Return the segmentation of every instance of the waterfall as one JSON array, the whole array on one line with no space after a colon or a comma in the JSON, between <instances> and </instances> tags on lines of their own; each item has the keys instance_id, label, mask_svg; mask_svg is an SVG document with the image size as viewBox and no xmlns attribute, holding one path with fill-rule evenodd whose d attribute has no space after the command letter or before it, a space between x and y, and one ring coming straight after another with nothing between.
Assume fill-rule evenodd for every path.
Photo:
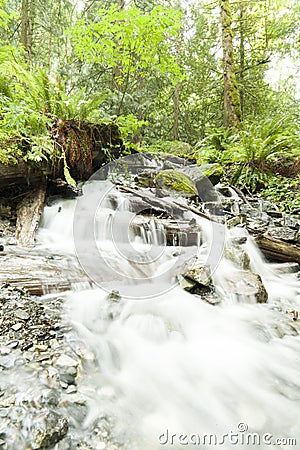
<instances>
[{"instance_id":1,"label":"waterfall","mask_svg":"<svg viewBox=\"0 0 300 450\"><path fill-rule=\"evenodd\" d=\"M69 293L65 306L66 316L72 323L77 337L73 342L78 352L88 352L94 356L83 367L84 373L79 383L79 390L88 400L89 409L84 422L76 424L77 431L87 429L98 417L115 417L115 433L125 449L138 450L194 448L206 433L219 444L224 433L237 434L235 448L243 448L242 439L257 439L250 448L271 448L267 440L295 438L300 442L300 403L299 328L285 312L289 308L300 309L299 281L294 274L279 275L277 266L266 262L251 237L241 228L226 229L220 224L215 230L208 221L189 212L183 219L196 221L201 231L196 245L185 245L186 238L175 234L170 246L166 244L164 223L145 218L137 224L129 197L109 185L109 192L114 194L114 202L105 195L93 218L94 236L90 235L88 206L100 197L99 193L107 191L107 183L98 181L86 185L82 200L62 201L45 208L38 245L65 252L79 252L79 259L95 279L96 288ZM224 254L213 254L212 249L217 238L230 248L232 240L241 237L246 238L244 249L250 260L250 269L260 275L268 293L268 304L258 304L250 299L238 298L224 291L224 280L237 270L235 263ZM212 278L222 302L214 307L179 287L175 276L180 270L184 261L196 255L200 260L214 262ZM222 448L229 449L234 445L227 435ZM76 239L81 242L74 245L72 227L75 219ZM78 201L86 211L76 216ZM122 296L114 298L108 294L118 290ZM202 448L215 448L207 443L202 441ZM99 254L96 259L93 241Z\"/></svg>"}]
</instances>

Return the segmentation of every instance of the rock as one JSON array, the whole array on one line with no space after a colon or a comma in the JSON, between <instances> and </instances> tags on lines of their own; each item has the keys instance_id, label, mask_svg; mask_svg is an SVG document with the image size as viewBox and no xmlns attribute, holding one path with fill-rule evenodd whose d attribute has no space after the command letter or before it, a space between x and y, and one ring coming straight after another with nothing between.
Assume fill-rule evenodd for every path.
<instances>
[{"instance_id":1,"label":"rock","mask_svg":"<svg viewBox=\"0 0 300 450\"><path fill-rule=\"evenodd\" d=\"M13 325L12 326L11 328L15 331L18 331L22 328L23 324L19 322Z\"/></svg>"},{"instance_id":2,"label":"rock","mask_svg":"<svg viewBox=\"0 0 300 450\"><path fill-rule=\"evenodd\" d=\"M63 438L67 434L68 430L68 420L64 417L54 412L50 411L45 411L39 415L32 428L32 450L46 449L53 446Z\"/></svg>"},{"instance_id":3,"label":"rock","mask_svg":"<svg viewBox=\"0 0 300 450\"><path fill-rule=\"evenodd\" d=\"M211 282L211 271L209 266L200 264L196 259L193 264L193 259L191 263L189 263L190 267L189 267L182 273L183 277L196 283L202 286L208 286Z\"/></svg>"},{"instance_id":4,"label":"rock","mask_svg":"<svg viewBox=\"0 0 300 450\"><path fill-rule=\"evenodd\" d=\"M65 367L60 371L59 372L61 383L66 383L68 387L68 385L72 385L76 382L75 381L77 374L77 368L75 367Z\"/></svg>"},{"instance_id":5,"label":"rock","mask_svg":"<svg viewBox=\"0 0 300 450\"><path fill-rule=\"evenodd\" d=\"M77 367L79 363L75 360L67 355L60 355L56 362L56 365L60 367Z\"/></svg>"},{"instance_id":6,"label":"rock","mask_svg":"<svg viewBox=\"0 0 300 450\"><path fill-rule=\"evenodd\" d=\"M164 190L171 191L173 195L181 195L190 197L193 196L197 196L198 194L195 184L188 176L176 170L170 169L166 170L161 170L155 178L155 184L158 189L162 189Z\"/></svg>"},{"instance_id":7,"label":"rock","mask_svg":"<svg viewBox=\"0 0 300 450\"><path fill-rule=\"evenodd\" d=\"M292 273L296 273L300 271L300 265L299 263L287 262L286 263L274 264L272 267L277 273L282 274Z\"/></svg>"},{"instance_id":8,"label":"rock","mask_svg":"<svg viewBox=\"0 0 300 450\"><path fill-rule=\"evenodd\" d=\"M137 185L141 187L149 188L151 187L155 187L155 178L157 174L157 171L152 171L154 170L150 171L146 171L142 172L136 176L135 176L134 180Z\"/></svg>"},{"instance_id":9,"label":"rock","mask_svg":"<svg viewBox=\"0 0 300 450\"><path fill-rule=\"evenodd\" d=\"M71 384L71 386L70 384L66 390L67 395L68 394L72 394L77 392L77 389L75 385Z\"/></svg>"},{"instance_id":10,"label":"rock","mask_svg":"<svg viewBox=\"0 0 300 450\"><path fill-rule=\"evenodd\" d=\"M282 218L283 215L282 212L275 210L268 210L266 211L269 216L273 218Z\"/></svg>"},{"instance_id":11,"label":"rock","mask_svg":"<svg viewBox=\"0 0 300 450\"><path fill-rule=\"evenodd\" d=\"M7 408L13 405L14 405L15 401L15 395L11 395L11 396L5 398L1 398L0 403L0 408Z\"/></svg>"},{"instance_id":12,"label":"rock","mask_svg":"<svg viewBox=\"0 0 300 450\"><path fill-rule=\"evenodd\" d=\"M239 246L235 245L233 246L229 246L225 247L225 249L224 254L226 258L233 262L238 266L244 270L249 270L250 268L250 258L249 256L244 249Z\"/></svg>"},{"instance_id":13,"label":"rock","mask_svg":"<svg viewBox=\"0 0 300 450\"><path fill-rule=\"evenodd\" d=\"M235 237L231 239L231 244L235 246L242 245L246 243L248 238L246 237L248 236L242 236L238 237Z\"/></svg>"},{"instance_id":14,"label":"rock","mask_svg":"<svg viewBox=\"0 0 300 450\"><path fill-rule=\"evenodd\" d=\"M22 309L20 308L18 308L14 313L15 317L17 317L19 319L27 321L30 317L28 313Z\"/></svg>"},{"instance_id":15,"label":"rock","mask_svg":"<svg viewBox=\"0 0 300 450\"><path fill-rule=\"evenodd\" d=\"M277 239L284 240L282 241L292 242L297 240L298 232L298 230L294 228L283 226L281 227L269 227L268 232L268 233L272 238Z\"/></svg>"},{"instance_id":16,"label":"rock","mask_svg":"<svg viewBox=\"0 0 300 450\"><path fill-rule=\"evenodd\" d=\"M285 311L287 312L286 313L291 317L293 321L297 321L299 317L299 312L297 310L289 309Z\"/></svg>"},{"instance_id":17,"label":"rock","mask_svg":"<svg viewBox=\"0 0 300 450\"><path fill-rule=\"evenodd\" d=\"M246 225L246 216L241 214L226 221L226 224L228 228L232 228L236 226L242 226Z\"/></svg>"},{"instance_id":18,"label":"rock","mask_svg":"<svg viewBox=\"0 0 300 450\"><path fill-rule=\"evenodd\" d=\"M177 277L180 285L182 289L183 289L189 292L196 286L196 282L193 281L180 275L180 276Z\"/></svg>"},{"instance_id":19,"label":"rock","mask_svg":"<svg viewBox=\"0 0 300 450\"><path fill-rule=\"evenodd\" d=\"M107 300L114 302L119 302L121 300L121 296L119 292L120 291L113 290L113 292L112 290L108 296L107 295Z\"/></svg>"},{"instance_id":20,"label":"rock","mask_svg":"<svg viewBox=\"0 0 300 450\"><path fill-rule=\"evenodd\" d=\"M212 185L215 185L219 183L224 173L224 170L221 165L217 163L212 163L214 164L202 164L200 167L202 171L204 176L208 178Z\"/></svg>"},{"instance_id":21,"label":"rock","mask_svg":"<svg viewBox=\"0 0 300 450\"><path fill-rule=\"evenodd\" d=\"M235 295L239 301L246 302L255 297L256 303L266 303L268 299L268 295L266 290L259 275L248 271L240 271L242 270L233 272L229 275L226 276L222 283L222 287L225 292L231 294Z\"/></svg>"}]
</instances>

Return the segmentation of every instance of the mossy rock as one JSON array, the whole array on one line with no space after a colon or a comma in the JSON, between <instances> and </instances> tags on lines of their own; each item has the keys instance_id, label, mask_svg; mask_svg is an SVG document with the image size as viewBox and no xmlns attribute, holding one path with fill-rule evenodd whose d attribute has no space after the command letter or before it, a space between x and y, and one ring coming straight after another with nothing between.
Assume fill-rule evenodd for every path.
<instances>
[{"instance_id":1,"label":"mossy rock","mask_svg":"<svg viewBox=\"0 0 300 450\"><path fill-rule=\"evenodd\" d=\"M163 189L171 190L183 195L193 196L197 196L198 194L195 184L188 176L176 170L170 169L166 169L168 170L163 170L156 176L155 181L156 187Z\"/></svg>"},{"instance_id":2,"label":"mossy rock","mask_svg":"<svg viewBox=\"0 0 300 450\"><path fill-rule=\"evenodd\" d=\"M216 163L212 164L202 164L200 167L202 171L203 175L207 177L213 185L215 185L219 183L221 179L224 174L224 170L222 166L219 164Z\"/></svg>"}]
</instances>

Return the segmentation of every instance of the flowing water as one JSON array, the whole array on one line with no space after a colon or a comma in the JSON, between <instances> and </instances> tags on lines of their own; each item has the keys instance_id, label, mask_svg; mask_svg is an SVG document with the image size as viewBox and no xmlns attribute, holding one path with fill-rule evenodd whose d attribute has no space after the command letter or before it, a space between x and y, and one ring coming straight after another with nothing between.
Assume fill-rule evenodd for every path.
<instances>
[{"instance_id":1,"label":"flowing water","mask_svg":"<svg viewBox=\"0 0 300 450\"><path fill-rule=\"evenodd\" d=\"M130 196L119 193L110 186L108 192L114 194L114 202L108 194L107 184L99 181L87 185L80 201L80 214L75 210L76 200L61 201L45 209L42 226L39 234L40 246L64 254L72 254L76 251L82 264L95 283L94 288L75 291L69 294L65 304L66 315L75 328L74 346L87 349L93 355L85 368L78 388L88 401L89 412L83 423L77 423L77 431L84 430L99 417L110 416L115 418L115 432L126 449L147 450L193 448L271 448L300 448L300 367L298 326L285 311L300 308L300 286L295 274L280 275L278 267L265 261L254 243L242 228L226 229L221 225L214 225L190 212L182 219L196 220L202 231L197 246L166 246L164 226L153 220L145 220L146 225L135 226L136 215L131 212ZM257 304L253 298L232 295L224 290L223 280L237 270L237 266L219 253L219 245L229 245L233 238L247 236L245 250L249 256L252 271L260 274L269 296L268 304ZM184 261L196 255L212 267L214 284L222 302L215 307L177 286L176 277ZM93 237L91 235L89 206L101 197L100 205L93 213ZM110 291L120 291L120 298L117 293L109 295ZM291 438L297 439L297 444L287 440ZM75 232L75 244L73 238L73 221Z\"/></svg>"}]
</instances>

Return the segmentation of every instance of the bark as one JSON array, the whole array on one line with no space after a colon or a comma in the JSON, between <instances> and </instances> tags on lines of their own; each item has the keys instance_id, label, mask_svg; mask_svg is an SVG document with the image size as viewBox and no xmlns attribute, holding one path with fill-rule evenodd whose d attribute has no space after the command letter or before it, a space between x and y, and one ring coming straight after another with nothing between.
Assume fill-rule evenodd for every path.
<instances>
[{"instance_id":1,"label":"bark","mask_svg":"<svg viewBox=\"0 0 300 450\"><path fill-rule=\"evenodd\" d=\"M244 82L245 60L245 34L244 25L245 5L244 0L240 2L239 10L240 8L239 15L239 33L240 35L239 40L240 38L239 47L239 62L240 68L239 66L240 74L240 86L239 90L240 98L241 120L243 119L244 113Z\"/></svg>"},{"instance_id":2,"label":"bark","mask_svg":"<svg viewBox=\"0 0 300 450\"><path fill-rule=\"evenodd\" d=\"M22 0L21 13L21 22L20 41L24 48L27 58L30 58L32 51L32 40L33 36L34 18L34 2L31 0Z\"/></svg>"},{"instance_id":3,"label":"bark","mask_svg":"<svg viewBox=\"0 0 300 450\"><path fill-rule=\"evenodd\" d=\"M0 253L0 286L3 284L9 284L14 287L23 288L33 295L42 295L48 293L54 293L66 291L72 289L76 283L86 283L87 288L92 283L81 269L76 265L76 261L52 257L51 258L39 255L32 250L22 253L22 249L18 249L18 253L11 252L9 253Z\"/></svg>"},{"instance_id":4,"label":"bark","mask_svg":"<svg viewBox=\"0 0 300 450\"><path fill-rule=\"evenodd\" d=\"M278 240L271 237L267 234L263 234L265 235L255 237L255 241L256 243L264 254L268 257L275 260L286 262L295 262L300 263L300 247L298 244L294 244Z\"/></svg>"},{"instance_id":5,"label":"bark","mask_svg":"<svg viewBox=\"0 0 300 450\"><path fill-rule=\"evenodd\" d=\"M232 22L230 0L219 0L221 12L222 36L223 62L224 95L224 124L225 128L231 128L234 130L238 130L241 125L241 110L240 101L234 65L233 40L232 27Z\"/></svg>"},{"instance_id":6,"label":"bark","mask_svg":"<svg viewBox=\"0 0 300 450\"><path fill-rule=\"evenodd\" d=\"M22 200L18 206L17 209L16 237L18 245L24 247L33 247L35 243L35 235L38 228L39 223L41 215L43 210L46 192L46 183L44 183L37 188L30 191Z\"/></svg>"},{"instance_id":7,"label":"bark","mask_svg":"<svg viewBox=\"0 0 300 450\"><path fill-rule=\"evenodd\" d=\"M179 139L179 122L180 100L180 85L178 82L175 87L173 102L174 114L173 135L173 139L176 141L180 140ZM181 33L180 31L177 37L175 45L176 59L177 64L180 65L181 45Z\"/></svg>"},{"instance_id":8,"label":"bark","mask_svg":"<svg viewBox=\"0 0 300 450\"><path fill-rule=\"evenodd\" d=\"M9 165L0 164L0 190L14 186L18 186L35 184L39 182L44 178L43 174L42 169L35 168L31 167L22 160L20 160L17 164Z\"/></svg>"}]
</instances>

